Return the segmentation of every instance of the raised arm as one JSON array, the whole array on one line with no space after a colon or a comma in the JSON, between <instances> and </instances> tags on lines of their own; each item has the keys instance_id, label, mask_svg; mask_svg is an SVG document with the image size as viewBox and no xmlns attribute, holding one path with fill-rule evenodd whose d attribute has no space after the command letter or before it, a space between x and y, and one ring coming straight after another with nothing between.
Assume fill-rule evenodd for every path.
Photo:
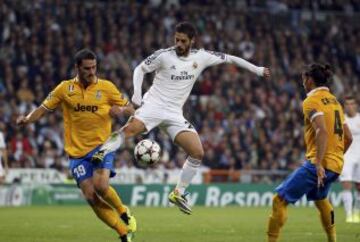
<instances>
[{"instance_id":1,"label":"raised arm","mask_svg":"<svg viewBox=\"0 0 360 242\"><path fill-rule=\"evenodd\" d=\"M227 55L227 61L225 62L229 63L234 64L240 67L250 71L250 72L254 73L259 76L264 76L262 77L269 78L270 76L270 69L265 67L259 67L239 57L234 56L230 55Z\"/></svg>"},{"instance_id":2,"label":"raised arm","mask_svg":"<svg viewBox=\"0 0 360 242\"><path fill-rule=\"evenodd\" d=\"M204 50L200 53L202 53L202 57L204 62L205 62L207 67L216 65L224 63L230 63L250 71L251 72L257 74L258 76L262 76L266 78L266 79L270 78L270 69L265 67L259 67L253 64L242 58L227 54L219 52L209 51Z\"/></svg>"},{"instance_id":3,"label":"raised arm","mask_svg":"<svg viewBox=\"0 0 360 242\"><path fill-rule=\"evenodd\" d=\"M133 77L134 93L131 100L135 105L139 106L141 105L142 97L142 85L144 76L146 72L142 69L142 64L141 64L137 66L134 71Z\"/></svg>"},{"instance_id":4,"label":"raised arm","mask_svg":"<svg viewBox=\"0 0 360 242\"><path fill-rule=\"evenodd\" d=\"M151 55L148 57L136 67L133 74L133 78L134 92L131 100L135 105L140 106L142 101L142 85L145 73L150 73L161 68L161 62L162 64L161 57L162 59L161 54L165 51L161 49L155 52Z\"/></svg>"}]
</instances>

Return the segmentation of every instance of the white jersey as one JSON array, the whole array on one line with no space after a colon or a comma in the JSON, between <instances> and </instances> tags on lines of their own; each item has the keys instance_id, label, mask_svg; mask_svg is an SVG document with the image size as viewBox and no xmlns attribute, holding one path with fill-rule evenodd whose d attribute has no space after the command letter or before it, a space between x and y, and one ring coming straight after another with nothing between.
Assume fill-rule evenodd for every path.
<instances>
[{"instance_id":1,"label":"white jersey","mask_svg":"<svg viewBox=\"0 0 360 242\"><path fill-rule=\"evenodd\" d=\"M346 123L348 126L352 134L353 138L352 144L350 146L346 153L345 159L347 157L357 157L357 161L360 162L360 117L360 113L358 113L353 117L345 116Z\"/></svg>"},{"instance_id":2,"label":"white jersey","mask_svg":"<svg viewBox=\"0 0 360 242\"><path fill-rule=\"evenodd\" d=\"M142 62L140 66L144 73L149 73L155 71L155 75L152 86L144 96L143 100L145 103L149 102L154 103L173 110L181 111L184 104L189 96L195 82L203 70L207 67L227 62L232 63L239 61L240 58L217 52L207 51L203 49L197 50L191 50L188 56L184 57L176 55L175 47L164 49L157 51ZM252 66L254 72L261 76L263 71L262 67Z\"/></svg>"}]
</instances>

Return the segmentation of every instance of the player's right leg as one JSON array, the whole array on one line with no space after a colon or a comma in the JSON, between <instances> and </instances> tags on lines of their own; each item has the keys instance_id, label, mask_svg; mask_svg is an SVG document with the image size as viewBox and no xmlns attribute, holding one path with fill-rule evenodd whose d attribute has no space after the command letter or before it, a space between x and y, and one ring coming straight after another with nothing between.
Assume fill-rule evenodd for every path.
<instances>
[{"instance_id":1,"label":"player's right leg","mask_svg":"<svg viewBox=\"0 0 360 242\"><path fill-rule=\"evenodd\" d=\"M130 242L131 240L132 234L128 232L128 227L123 223L115 210L106 203L96 194L92 180L93 179L86 179L81 182L79 186L85 198L99 219L103 221L107 225L116 231L123 242Z\"/></svg>"},{"instance_id":2,"label":"player's right leg","mask_svg":"<svg viewBox=\"0 0 360 242\"><path fill-rule=\"evenodd\" d=\"M351 223L353 222L353 201L352 184L353 180L354 164L353 159L350 157L346 156L346 162L344 162L344 164L342 172L339 178L340 181L343 188L343 191L341 192L341 196L344 206L344 208L346 216L346 222Z\"/></svg>"},{"instance_id":3,"label":"player's right leg","mask_svg":"<svg viewBox=\"0 0 360 242\"><path fill-rule=\"evenodd\" d=\"M272 212L268 221L267 236L268 234L268 242L275 242L278 240L280 233L281 228L283 227L287 219L287 202L283 199L277 194L273 197Z\"/></svg>"},{"instance_id":4,"label":"player's right leg","mask_svg":"<svg viewBox=\"0 0 360 242\"><path fill-rule=\"evenodd\" d=\"M112 133L108 139L101 147L99 151L95 153L92 157L92 162L97 163L101 163L107 154L115 151L120 148L127 138L135 136L146 131L146 128L144 123L140 120L134 117L131 117L128 122L128 123L124 125L121 129Z\"/></svg>"}]
</instances>

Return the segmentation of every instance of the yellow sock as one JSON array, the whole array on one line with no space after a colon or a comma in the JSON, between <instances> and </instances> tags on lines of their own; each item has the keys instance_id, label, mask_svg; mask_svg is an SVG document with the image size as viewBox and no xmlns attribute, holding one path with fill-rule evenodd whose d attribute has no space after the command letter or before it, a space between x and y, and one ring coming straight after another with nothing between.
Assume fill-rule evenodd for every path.
<instances>
[{"instance_id":1,"label":"yellow sock","mask_svg":"<svg viewBox=\"0 0 360 242\"><path fill-rule=\"evenodd\" d=\"M273 199L272 212L272 213L269 218L268 223L267 234L268 242L275 242L278 240L282 226L285 224L287 217L287 202L280 197L276 194Z\"/></svg>"},{"instance_id":2,"label":"yellow sock","mask_svg":"<svg viewBox=\"0 0 360 242\"><path fill-rule=\"evenodd\" d=\"M315 204L320 213L320 217L322 224L323 227L326 233L328 238L328 242L336 242L336 232L335 228L334 211L332 206L328 200L329 199L325 199L321 200L315 201Z\"/></svg>"},{"instance_id":3,"label":"yellow sock","mask_svg":"<svg viewBox=\"0 0 360 242\"><path fill-rule=\"evenodd\" d=\"M128 232L127 226L120 220L119 216L115 210L97 196L94 197L96 197L91 206L98 217L99 218L106 224L110 227L114 229L121 236L127 234Z\"/></svg>"},{"instance_id":4,"label":"yellow sock","mask_svg":"<svg viewBox=\"0 0 360 242\"><path fill-rule=\"evenodd\" d=\"M112 186L109 186L109 187L104 193L102 196L103 199L110 205L120 214L126 212L126 208L123 204L119 196L115 190Z\"/></svg>"}]
</instances>

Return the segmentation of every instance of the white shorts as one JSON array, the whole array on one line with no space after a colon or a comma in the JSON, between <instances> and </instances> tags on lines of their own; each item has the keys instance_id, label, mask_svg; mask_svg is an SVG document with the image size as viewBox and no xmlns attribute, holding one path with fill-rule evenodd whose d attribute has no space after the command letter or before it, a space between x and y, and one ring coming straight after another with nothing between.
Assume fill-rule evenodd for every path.
<instances>
[{"instance_id":1,"label":"white shorts","mask_svg":"<svg viewBox=\"0 0 360 242\"><path fill-rule=\"evenodd\" d=\"M168 134L174 142L176 135L183 131L188 131L192 132L197 133L197 132L191 123L189 122L183 117L182 110L176 111L169 109L156 105L149 103L145 103L135 111L134 117L139 120L143 122L148 132L152 130L153 128L158 127L168 133Z\"/></svg>"},{"instance_id":2,"label":"white shorts","mask_svg":"<svg viewBox=\"0 0 360 242\"><path fill-rule=\"evenodd\" d=\"M344 164L342 172L339 178L340 182L347 181L359 183L360 183L360 157L350 157L345 155L344 160Z\"/></svg>"}]
</instances>

